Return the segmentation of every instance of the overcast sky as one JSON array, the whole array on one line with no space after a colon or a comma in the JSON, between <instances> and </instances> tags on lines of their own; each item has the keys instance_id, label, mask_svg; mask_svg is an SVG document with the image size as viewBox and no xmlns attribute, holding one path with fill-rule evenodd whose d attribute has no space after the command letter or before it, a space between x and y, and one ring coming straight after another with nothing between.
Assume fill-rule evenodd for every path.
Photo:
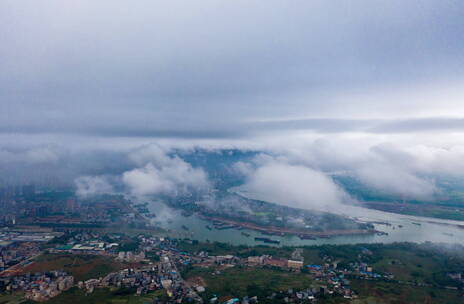
<instances>
[{"instance_id":1,"label":"overcast sky","mask_svg":"<svg viewBox=\"0 0 464 304\"><path fill-rule=\"evenodd\" d=\"M309 165L327 170L338 164L345 169L359 163L359 157L379 160L377 145L387 146L426 160L416 167L431 173L441 158L462 161L464 138L464 0L422 1L395 0L377 1L287 1L240 1L117 1L32 1L2 0L0 5L0 157L9 163L25 159L29 162L56 161L58 151L88 148L113 150L130 149L149 143L166 143L182 145L222 145L284 149L296 159L312 159ZM320 148L329 146L336 150L344 149L350 156L328 158L320 156ZM309 150L291 150L304 145ZM109 160L99 155L97 159Z\"/></svg>"},{"instance_id":2,"label":"overcast sky","mask_svg":"<svg viewBox=\"0 0 464 304\"><path fill-rule=\"evenodd\" d=\"M53 134L71 136L77 135L107 137L234 138L285 130L306 129L318 132L346 132L399 133L403 132L464 131L464 92L464 1L458 1L163 1L45 1L39 5L36 1L7 1L0 2L0 101L0 132L4 135L15 133L15 140L23 135Z\"/></svg>"}]
</instances>

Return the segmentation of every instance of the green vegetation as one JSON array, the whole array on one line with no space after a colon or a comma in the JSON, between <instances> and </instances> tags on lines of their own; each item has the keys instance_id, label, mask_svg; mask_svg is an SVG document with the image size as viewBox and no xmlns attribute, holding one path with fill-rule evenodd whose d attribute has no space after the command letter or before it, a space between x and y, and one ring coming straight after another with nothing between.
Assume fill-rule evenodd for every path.
<instances>
[{"instance_id":1,"label":"green vegetation","mask_svg":"<svg viewBox=\"0 0 464 304\"><path fill-rule=\"evenodd\" d=\"M186 279L193 279L200 276L204 281L207 287L207 291L203 296L207 299L215 295L221 298L234 297L238 296L241 297L248 295L253 296L257 295L260 298L264 298L273 292L285 291L291 288L302 289L307 288L314 284L309 275L300 273L293 273L277 269L244 268L236 267L214 272L212 269L198 268L191 269L184 274Z\"/></svg>"},{"instance_id":2,"label":"green vegetation","mask_svg":"<svg viewBox=\"0 0 464 304\"><path fill-rule=\"evenodd\" d=\"M374 271L393 274L397 280L404 281L410 281L435 285L457 287L461 285L458 282L449 278L446 274L449 272L464 272L464 253L461 248L446 247L445 245L436 245L429 243L424 244L402 243L396 243L394 244L380 244L346 245L341 246L329 245L325 245L317 247L306 247L304 251L318 249L320 256L327 255L339 260L339 266L342 267L349 263L358 261L361 248L368 249L372 254L362 256L362 261L367 263L373 267Z\"/></svg>"},{"instance_id":3,"label":"green vegetation","mask_svg":"<svg viewBox=\"0 0 464 304\"><path fill-rule=\"evenodd\" d=\"M284 292L291 288L296 290L315 287L322 283L313 281L309 275L301 273L296 273L274 269L238 268L232 268L218 271L206 268L193 268L183 275L189 280L203 280L208 290L202 295L205 300L217 295L222 300L232 297L239 297L257 295L263 303L282 303L279 295L280 290ZM439 288L420 287L380 281L358 280L352 280L351 287L359 293L359 298L353 301L338 297L327 297L320 299L318 303L345 303L368 304L431 303L459 303L463 299L458 292ZM277 297L272 301L265 298L273 292L277 293Z\"/></svg>"},{"instance_id":4,"label":"green vegetation","mask_svg":"<svg viewBox=\"0 0 464 304\"><path fill-rule=\"evenodd\" d=\"M464 206L463 202L464 194L464 183L460 180L453 179L449 180L442 177L437 179L437 184L447 196L442 197L438 197L433 201L420 201L393 195L387 192L367 187L357 179L350 176L336 175L332 177L349 193L361 201L366 202L366 207L389 212L419 216L456 220L464 220Z\"/></svg>"},{"instance_id":5,"label":"green vegetation","mask_svg":"<svg viewBox=\"0 0 464 304\"><path fill-rule=\"evenodd\" d=\"M426 217L447 219L454 220L464 220L464 211L463 206L457 207L441 206L440 203L434 204L422 202L410 202L405 204L398 202L368 202L364 205L369 208L374 209L395 213Z\"/></svg>"},{"instance_id":6,"label":"green vegetation","mask_svg":"<svg viewBox=\"0 0 464 304\"><path fill-rule=\"evenodd\" d=\"M118 246L118 251L136 251L138 248L141 242L136 239L131 239L133 240L127 240L121 243L119 247Z\"/></svg>"},{"instance_id":7,"label":"green vegetation","mask_svg":"<svg viewBox=\"0 0 464 304\"><path fill-rule=\"evenodd\" d=\"M449 278L446 272L464 272L464 252L458 248L447 248L441 245L436 245L429 243L424 244L404 243L396 243L392 244L368 244L346 245L326 245L302 247L305 264L323 264L323 257L327 256L338 262L339 268L348 267L349 263L364 262L373 267L374 271L393 274L397 280L424 283L445 286L459 286L458 282ZM179 241L178 248L185 252L196 253L202 251L207 252L211 255L221 255L230 254L242 257L265 255L281 258L290 258L294 247L271 247L263 245L251 247L245 246L235 246L228 244L215 242L207 243L183 240ZM361 252L365 249L369 250L370 254L364 254L360 257Z\"/></svg>"},{"instance_id":8,"label":"green vegetation","mask_svg":"<svg viewBox=\"0 0 464 304\"><path fill-rule=\"evenodd\" d=\"M25 301L24 297L24 293L20 292L16 292L18 293L10 294L0 294L0 304L17 304L24 303Z\"/></svg>"},{"instance_id":9,"label":"green vegetation","mask_svg":"<svg viewBox=\"0 0 464 304\"><path fill-rule=\"evenodd\" d=\"M424 287L401 285L393 283L381 282L377 281L375 282L363 280L352 280L352 288L358 292L361 298L350 303L357 304L394 304L398 303L419 304L429 303L440 304L451 304L462 303L462 297L458 292L444 289Z\"/></svg>"},{"instance_id":10,"label":"green vegetation","mask_svg":"<svg viewBox=\"0 0 464 304\"><path fill-rule=\"evenodd\" d=\"M159 290L155 292L140 296L136 296L134 290L128 290L122 289L116 290L112 290L105 288L96 289L92 294L86 295L85 292L77 288L73 288L46 302L48 304L60 304L64 303L69 304L84 304L82 303L91 304L144 304L151 303L155 297L162 299L166 297L164 290ZM30 301L24 302L28 304L36 303L36 302Z\"/></svg>"},{"instance_id":11,"label":"green vegetation","mask_svg":"<svg viewBox=\"0 0 464 304\"><path fill-rule=\"evenodd\" d=\"M183 275L189 280L202 280L207 288L206 292L202 295L205 301L217 295L221 301L233 297L242 297L246 295L252 296L257 295L261 303L282 303L282 299L285 295L285 291L291 288L297 290L312 287L316 287L322 283L313 281L309 275L302 273L295 273L276 269L232 268L218 271L206 268L192 268ZM393 282L362 280L353 279L350 286L358 293L359 298L355 300L348 300L341 297L327 296L319 299L318 303L345 303L368 304L396 304L405 303L412 304L433 303L442 304L461 303L462 297L459 292L440 288L422 287L400 284ZM272 300L265 298L274 292L278 295Z\"/></svg>"},{"instance_id":12,"label":"green vegetation","mask_svg":"<svg viewBox=\"0 0 464 304\"><path fill-rule=\"evenodd\" d=\"M202 242L186 240L179 241L179 242L177 247L182 251L193 253L203 251L207 252L211 255L222 255L231 254L240 257L244 257L262 255L266 254L276 257L289 258L294 248L290 247L272 247L261 245L251 247L243 245L237 246L231 245L226 243L214 242Z\"/></svg>"},{"instance_id":13,"label":"green vegetation","mask_svg":"<svg viewBox=\"0 0 464 304\"><path fill-rule=\"evenodd\" d=\"M111 272L113 272L125 268L124 265L109 257L90 255L58 254L45 254L40 256L31 264L24 269L24 272L42 272L54 270L63 270L73 275L76 281L85 280L92 278L96 278L104 276Z\"/></svg>"},{"instance_id":14,"label":"green vegetation","mask_svg":"<svg viewBox=\"0 0 464 304\"><path fill-rule=\"evenodd\" d=\"M464 272L464 252L461 246L426 243L422 244L404 243L389 244L326 245L303 247L303 255L305 259L305 264L323 264L325 259L338 262L338 268L348 268L351 263L365 263L372 267L374 272L381 273L390 273L394 275L394 281L372 280L362 280L351 278L351 287L359 294L360 298L352 302L340 297L332 297L323 299L320 303L352 303L365 304L377 303L381 304L394 303L460 303L460 292L443 287L463 287L459 281L451 279L447 274L451 272ZM303 273L295 273L283 271L277 269L237 268L222 270L217 274L214 268L191 268L184 269L184 275L189 279L204 281L207 287L205 297L215 294L221 297L266 294L287 289L291 287L296 289L307 287L313 284L310 277ZM213 254L233 254L244 257L254 255L268 254L277 257L289 258L294 248L286 247L281 248L262 246L253 247L235 246L217 243L202 243L181 241L179 245L183 250L192 252L207 251ZM434 287L419 287L412 283L427 284Z\"/></svg>"}]
</instances>

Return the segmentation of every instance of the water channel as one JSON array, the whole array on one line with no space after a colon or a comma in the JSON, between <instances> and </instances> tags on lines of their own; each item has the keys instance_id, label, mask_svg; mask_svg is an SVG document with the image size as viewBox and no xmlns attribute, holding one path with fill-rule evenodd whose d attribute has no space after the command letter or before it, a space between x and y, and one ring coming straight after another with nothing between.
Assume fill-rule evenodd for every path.
<instances>
[{"instance_id":1,"label":"water channel","mask_svg":"<svg viewBox=\"0 0 464 304\"><path fill-rule=\"evenodd\" d=\"M296 236L272 236L272 240L280 240L280 246L290 246L334 244L375 243L410 242L425 242L464 243L464 222L458 221L403 215L347 205L343 209L337 208L334 213L347 215L361 221L372 222L386 222L391 225L379 224L374 224L376 230L388 233L388 235L360 235L338 236L328 238L319 238L315 240L303 240ZM264 244L253 239L256 237L270 237L256 231L244 229L232 229L218 230L208 221L202 219L195 215L186 216L179 210L171 208L159 201L150 201L149 210L157 215L153 222L169 231L169 235L175 237L196 239L202 241L213 241L224 242L236 245L251 245ZM245 193L239 194L252 199L263 199L262 196Z\"/></svg>"}]
</instances>

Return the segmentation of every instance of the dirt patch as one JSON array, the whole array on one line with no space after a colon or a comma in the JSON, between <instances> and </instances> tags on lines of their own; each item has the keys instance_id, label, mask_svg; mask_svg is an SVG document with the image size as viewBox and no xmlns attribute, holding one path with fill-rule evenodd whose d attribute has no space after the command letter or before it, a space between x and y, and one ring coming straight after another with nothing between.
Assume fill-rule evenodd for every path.
<instances>
[{"instance_id":1,"label":"dirt patch","mask_svg":"<svg viewBox=\"0 0 464 304\"><path fill-rule=\"evenodd\" d=\"M116 261L110 257L87 255L75 255L71 254L67 255L59 254L61 255L48 254L39 257L32 263L22 269L22 273L28 273L42 272L56 270L60 270L65 271L73 275L77 281L104 276L111 272L126 268L128 266Z\"/></svg>"},{"instance_id":2,"label":"dirt patch","mask_svg":"<svg viewBox=\"0 0 464 304\"><path fill-rule=\"evenodd\" d=\"M205 281L202 277L198 276L194 276L196 277L192 277L187 280L192 286L201 286L206 287L207 285Z\"/></svg>"}]
</instances>

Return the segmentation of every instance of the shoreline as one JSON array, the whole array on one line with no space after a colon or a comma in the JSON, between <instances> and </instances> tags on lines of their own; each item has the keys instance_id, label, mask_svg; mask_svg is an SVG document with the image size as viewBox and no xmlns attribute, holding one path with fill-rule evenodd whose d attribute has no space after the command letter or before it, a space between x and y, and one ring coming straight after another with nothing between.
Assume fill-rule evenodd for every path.
<instances>
[{"instance_id":1,"label":"shoreline","mask_svg":"<svg viewBox=\"0 0 464 304\"><path fill-rule=\"evenodd\" d=\"M278 235L278 236L289 235L312 237L317 237L324 238L337 236L356 235L366 235L379 233L379 231L372 229L360 229L338 230L316 231L301 230L289 228L270 226L261 226L256 224L238 221L219 217L208 216L201 214L196 215L201 218L209 221L213 221L225 223L231 225L264 233Z\"/></svg>"}]
</instances>

